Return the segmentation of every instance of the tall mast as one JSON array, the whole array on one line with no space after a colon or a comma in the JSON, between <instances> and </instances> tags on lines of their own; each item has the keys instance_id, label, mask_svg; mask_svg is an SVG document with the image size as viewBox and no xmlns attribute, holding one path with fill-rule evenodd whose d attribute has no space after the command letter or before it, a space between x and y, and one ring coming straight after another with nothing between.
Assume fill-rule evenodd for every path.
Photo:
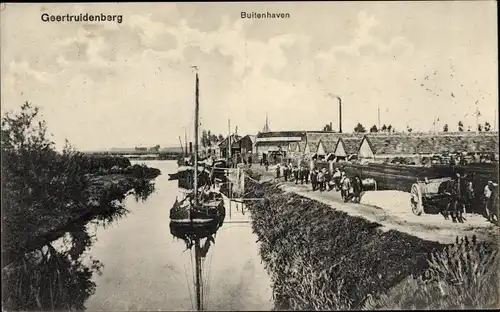
<instances>
[{"instance_id":1,"label":"tall mast","mask_svg":"<svg viewBox=\"0 0 500 312\"><path fill-rule=\"evenodd\" d=\"M188 154L188 150L187 135L186 129L184 126L185 138L185 154L186 158Z\"/></svg>"},{"instance_id":2,"label":"tall mast","mask_svg":"<svg viewBox=\"0 0 500 312\"><path fill-rule=\"evenodd\" d=\"M194 206L197 207L198 205L198 137L199 115L199 85L198 68L194 66L196 73L196 91L195 114L195 137L194 160ZM202 312L203 308L202 306L201 287L201 269L200 246L199 247L200 242L199 238L195 238L195 258L196 272L195 277L196 294L197 310Z\"/></svg>"},{"instance_id":3,"label":"tall mast","mask_svg":"<svg viewBox=\"0 0 500 312\"><path fill-rule=\"evenodd\" d=\"M184 148L182 143L181 136L179 136L179 140L182 151L184 152ZM185 154L184 155L185 157Z\"/></svg>"},{"instance_id":4,"label":"tall mast","mask_svg":"<svg viewBox=\"0 0 500 312\"><path fill-rule=\"evenodd\" d=\"M199 80L198 76L197 67L195 67L196 73L196 90L195 113L195 135L194 158L194 203L196 207L198 204L198 137L199 115Z\"/></svg>"}]
</instances>

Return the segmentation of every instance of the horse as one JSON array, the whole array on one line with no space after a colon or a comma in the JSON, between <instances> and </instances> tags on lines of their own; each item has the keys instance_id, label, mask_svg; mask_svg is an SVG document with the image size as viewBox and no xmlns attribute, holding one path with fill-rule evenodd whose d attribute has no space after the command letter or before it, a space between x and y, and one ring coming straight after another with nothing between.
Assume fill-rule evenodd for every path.
<instances>
[{"instance_id":1,"label":"horse","mask_svg":"<svg viewBox=\"0 0 500 312\"><path fill-rule=\"evenodd\" d=\"M451 180L444 184L444 194L447 195L447 202L440 211L443 216L448 221L450 213L454 223L458 222L462 223L466 219L462 216L467 205L469 205L475 197L474 191L474 187L472 181L468 177L460 178L461 185L457 187L457 179ZM460 193L457 192L460 187Z\"/></svg>"}]
</instances>

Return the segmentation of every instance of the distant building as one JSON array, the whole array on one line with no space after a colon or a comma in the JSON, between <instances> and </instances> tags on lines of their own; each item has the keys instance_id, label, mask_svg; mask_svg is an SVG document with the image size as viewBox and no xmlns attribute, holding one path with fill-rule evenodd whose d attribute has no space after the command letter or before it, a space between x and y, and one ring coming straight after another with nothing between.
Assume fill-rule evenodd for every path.
<instances>
[{"instance_id":1,"label":"distant building","mask_svg":"<svg viewBox=\"0 0 500 312\"><path fill-rule=\"evenodd\" d=\"M217 145L217 150L215 154L216 154L218 158L227 158L228 156L228 139L227 137L220 141ZM239 145L237 143L241 138L242 137L235 134L230 135L231 147L231 155L233 155L236 153L240 153L241 151Z\"/></svg>"},{"instance_id":2,"label":"distant building","mask_svg":"<svg viewBox=\"0 0 500 312\"><path fill-rule=\"evenodd\" d=\"M361 160L381 161L398 157L419 159L423 156L429 156L442 154L469 153L498 153L498 133L467 133L421 133L417 134L395 133L387 134L383 135L379 134L368 134L364 136L360 145L357 157Z\"/></svg>"},{"instance_id":3,"label":"distant building","mask_svg":"<svg viewBox=\"0 0 500 312\"><path fill-rule=\"evenodd\" d=\"M287 153L289 148L289 144L293 142L299 142L304 140L305 132L299 131L278 131L276 132L261 132L257 134L255 141L255 153L258 159L262 159L264 161L268 160L271 163L276 162L288 157Z\"/></svg>"},{"instance_id":4,"label":"distant building","mask_svg":"<svg viewBox=\"0 0 500 312\"><path fill-rule=\"evenodd\" d=\"M311 159L317 157L323 158L329 154L333 153L334 148L338 138L346 134L330 131L306 131L306 142L304 151L303 155L305 159Z\"/></svg>"},{"instance_id":5,"label":"distant building","mask_svg":"<svg viewBox=\"0 0 500 312\"><path fill-rule=\"evenodd\" d=\"M256 136L254 135L245 135L237 142L239 146L240 152L243 154L252 154L255 152L255 148Z\"/></svg>"}]
</instances>

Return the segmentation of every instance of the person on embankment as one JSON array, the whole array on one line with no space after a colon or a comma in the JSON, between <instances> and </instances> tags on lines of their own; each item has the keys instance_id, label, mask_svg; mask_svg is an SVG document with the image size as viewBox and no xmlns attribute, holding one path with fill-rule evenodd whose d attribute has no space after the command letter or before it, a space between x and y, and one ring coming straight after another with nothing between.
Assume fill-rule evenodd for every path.
<instances>
[{"instance_id":1,"label":"person on embankment","mask_svg":"<svg viewBox=\"0 0 500 312\"><path fill-rule=\"evenodd\" d=\"M498 193L497 195L496 191L498 184L491 182L493 181L488 181L488 182L484 189L484 196L485 216L489 222L497 222L498 220L497 216L498 210L498 204L497 199Z\"/></svg>"},{"instance_id":2,"label":"person on embankment","mask_svg":"<svg viewBox=\"0 0 500 312\"><path fill-rule=\"evenodd\" d=\"M276 179L279 179L280 177L281 169L279 164L277 164L276 169Z\"/></svg>"},{"instance_id":3,"label":"person on embankment","mask_svg":"<svg viewBox=\"0 0 500 312\"><path fill-rule=\"evenodd\" d=\"M318 172L316 168L315 167L311 173L311 177L312 191L316 191L317 185L317 176Z\"/></svg>"}]
</instances>

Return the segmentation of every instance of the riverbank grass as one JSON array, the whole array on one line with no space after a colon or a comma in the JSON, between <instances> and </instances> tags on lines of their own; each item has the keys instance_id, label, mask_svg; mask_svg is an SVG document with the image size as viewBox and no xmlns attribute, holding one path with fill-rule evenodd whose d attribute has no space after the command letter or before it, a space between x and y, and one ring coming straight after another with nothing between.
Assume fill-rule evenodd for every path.
<instances>
[{"instance_id":1,"label":"riverbank grass","mask_svg":"<svg viewBox=\"0 0 500 312\"><path fill-rule=\"evenodd\" d=\"M245 181L247 197L264 198L262 202L252 201L248 206L252 214L252 228L259 238L261 256L272 279L276 310L328 310L351 309L412 309L491 307L498 302L498 265L497 246L469 238L459 239L455 244L448 246L424 240L393 230L385 232L378 229L379 225L358 217L353 217L312 200L293 194L285 193L272 183L256 183L249 179Z\"/></svg>"}]
</instances>

